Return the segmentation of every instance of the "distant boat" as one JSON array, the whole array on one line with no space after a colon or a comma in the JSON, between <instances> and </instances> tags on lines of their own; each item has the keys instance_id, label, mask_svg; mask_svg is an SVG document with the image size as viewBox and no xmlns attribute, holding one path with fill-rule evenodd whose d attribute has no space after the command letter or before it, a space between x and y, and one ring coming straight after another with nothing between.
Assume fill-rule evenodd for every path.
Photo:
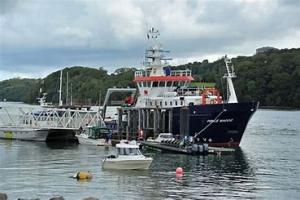
<instances>
[{"instance_id":1,"label":"distant boat","mask_svg":"<svg viewBox=\"0 0 300 200\"><path fill-rule=\"evenodd\" d=\"M91 127L87 127L87 129L83 130L83 132L76 136L78 140L79 144L83 144L101 146L110 146L111 144L111 133L109 129L105 127L98 126L95 126Z\"/></svg>"},{"instance_id":2,"label":"distant boat","mask_svg":"<svg viewBox=\"0 0 300 200\"><path fill-rule=\"evenodd\" d=\"M39 98L37 98L38 101L40 106L43 107L53 107L55 106L51 104L53 103L50 103L46 102L46 97L47 93L43 93L43 96Z\"/></svg>"},{"instance_id":3,"label":"distant boat","mask_svg":"<svg viewBox=\"0 0 300 200\"><path fill-rule=\"evenodd\" d=\"M103 160L102 168L105 169L135 170L142 169L149 169L153 159L150 157L146 157L140 152L139 147L140 146L135 143L126 143L121 141L120 143L116 145L117 153L116 155L111 155L107 157Z\"/></svg>"}]
</instances>

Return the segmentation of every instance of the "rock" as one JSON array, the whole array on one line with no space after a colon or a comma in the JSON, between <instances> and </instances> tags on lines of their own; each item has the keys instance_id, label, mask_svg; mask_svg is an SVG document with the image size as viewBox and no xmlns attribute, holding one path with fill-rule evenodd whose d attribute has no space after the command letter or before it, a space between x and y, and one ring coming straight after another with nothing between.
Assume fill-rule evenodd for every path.
<instances>
[{"instance_id":1,"label":"rock","mask_svg":"<svg viewBox=\"0 0 300 200\"><path fill-rule=\"evenodd\" d=\"M5 193L0 193L0 200L7 200L8 198L7 199L7 194Z\"/></svg>"},{"instance_id":2,"label":"rock","mask_svg":"<svg viewBox=\"0 0 300 200\"><path fill-rule=\"evenodd\" d=\"M83 200L100 200L98 198L90 197L86 197L88 198L84 198Z\"/></svg>"},{"instance_id":3,"label":"rock","mask_svg":"<svg viewBox=\"0 0 300 200\"><path fill-rule=\"evenodd\" d=\"M58 197L53 197L48 200L66 200L61 196L56 196Z\"/></svg>"}]
</instances>

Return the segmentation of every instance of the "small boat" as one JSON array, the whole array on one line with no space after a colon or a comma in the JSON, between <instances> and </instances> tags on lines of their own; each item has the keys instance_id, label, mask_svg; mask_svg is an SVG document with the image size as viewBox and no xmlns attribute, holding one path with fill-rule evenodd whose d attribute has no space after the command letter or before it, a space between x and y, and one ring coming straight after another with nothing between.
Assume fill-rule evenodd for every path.
<instances>
[{"instance_id":1,"label":"small boat","mask_svg":"<svg viewBox=\"0 0 300 200\"><path fill-rule=\"evenodd\" d=\"M37 128L19 127L0 127L0 138L12 140L13 139L19 140L38 141L42 141L40 142L46 141L49 131L46 129Z\"/></svg>"},{"instance_id":2,"label":"small boat","mask_svg":"<svg viewBox=\"0 0 300 200\"><path fill-rule=\"evenodd\" d=\"M116 143L117 155L111 155L107 157L103 160L102 167L104 169L124 169L129 170L129 169L133 170L144 169L149 169L153 159L150 157L146 157L140 152L139 147L136 143L137 142L130 142L126 143L121 141L118 145Z\"/></svg>"},{"instance_id":3,"label":"small boat","mask_svg":"<svg viewBox=\"0 0 300 200\"><path fill-rule=\"evenodd\" d=\"M111 144L111 133L109 129L105 127L97 126L93 126L91 127L86 128L88 129L83 130L83 132L75 136L78 138L78 142L81 144L93 145L100 146L110 146Z\"/></svg>"},{"instance_id":4,"label":"small boat","mask_svg":"<svg viewBox=\"0 0 300 200\"><path fill-rule=\"evenodd\" d=\"M160 133L155 139L149 138L146 140L150 142L155 142L159 143L164 142L170 142L175 140L175 139L172 133Z\"/></svg>"}]
</instances>

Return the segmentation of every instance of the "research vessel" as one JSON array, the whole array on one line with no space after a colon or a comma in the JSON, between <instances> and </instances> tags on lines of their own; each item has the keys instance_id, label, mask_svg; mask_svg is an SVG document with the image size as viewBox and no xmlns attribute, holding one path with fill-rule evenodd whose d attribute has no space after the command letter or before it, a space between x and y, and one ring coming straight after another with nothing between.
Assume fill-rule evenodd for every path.
<instances>
[{"instance_id":1,"label":"research vessel","mask_svg":"<svg viewBox=\"0 0 300 200\"><path fill-rule=\"evenodd\" d=\"M169 130L173 135L184 136L192 136L194 140L200 143L207 143L211 146L220 147L238 147L249 121L258 108L259 103L255 101L247 102L238 102L232 79L236 77L231 59L226 56L223 57L226 72L223 78L227 81L227 97L223 99L217 89L213 88L205 88L189 87L190 83L194 80L190 69L176 70L176 67L171 68L165 54L169 52L164 50L162 45L158 41L159 32L153 28L147 34L150 44L145 53L144 69L136 71L134 77L134 82L137 84L138 92L137 98L132 106L137 109L150 108L170 111L166 119L169 124Z\"/></svg>"}]
</instances>

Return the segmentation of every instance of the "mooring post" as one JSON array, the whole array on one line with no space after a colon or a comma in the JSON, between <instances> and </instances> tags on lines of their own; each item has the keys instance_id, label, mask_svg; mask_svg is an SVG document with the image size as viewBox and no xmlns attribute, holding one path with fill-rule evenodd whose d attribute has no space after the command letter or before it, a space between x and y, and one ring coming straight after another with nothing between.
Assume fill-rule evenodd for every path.
<instances>
[{"instance_id":1,"label":"mooring post","mask_svg":"<svg viewBox=\"0 0 300 200\"><path fill-rule=\"evenodd\" d=\"M145 111L146 110L142 109L142 129L145 129L146 127L146 116Z\"/></svg>"},{"instance_id":2,"label":"mooring post","mask_svg":"<svg viewBox=\"0 0 300 200\"><path fill-rule=\"evenodd\" d=\"M129 137L129 133L131 124L131 114L129 108L127 111L127 121L126 134L126 138L128 141Z\"/></svg>"},{"instance_id":3,"label":"mooring post","mask_svg":"<svg viewBox=\"0 0 300 200\"><path fill-rule=\"evenodd\" d=\"M154 109L153 112L153 124L154 138L157 137L158 129L158 118L157 109Z\"/></svg>"},{"instance_id":4,"label":"mooring post","mask_svg":"<svg viewBox=\"0 0 300 200\"><path fill-rule=\"evenodd\" d=\"M165 118L166 120L165 115L166 114L164 109L163 111L162 109L161 113L162 119L161 124L162 124L161 128L162 132L165 132Z\"/></svg>"},{"instance_id":5,"label":"mooring post","mask_svg":"<svg viewBox=\"0 0 300 200\"><path fill-rule=\"evenodd\" d=\"M169 133L172 133L172 129L173 117L173 112L171 108L168 110L168 117L169 121L168 119L169 123L168 125Z\"/></svg>"},{"instance_id":6,"label":"mooring post","mask_svg":"<svg viewBox=\"0 0 300 200\"><path fill-rule=\"evenodd\" d=\"M157 133L159 134L161 130L161 109L157 109Z\"/></svg>"},{"instance_id":7,"label":"mooring post","mask_svg":"<svg viewBox=\"0 0 300 200\"><path fill-rule=\"evenodd\" d=\"M189 134L189 107L182 107L180 110L180 134L182 137L190 135Z\"/></svg>"},{"instance_id":8,"label":"mooring post","mask_svg":"<svg viewBox=\"0 0 300 200\"><path fill-rule=\"evenodd\" d=\"M123 113L122 108L118 108L118 134L120 139L121 137L121 135L123 131L122 126L122 115Z\"/></svg>"},{"instance_id":9,"label":"mooring post","mask_svg":"<svg viewBox=\"0 0 300 200\"><path fill-rule=\"evenodd\" d=\"M139 131L142 127L142 110L140 109L138 109L138 129Z\"/></svg>"},{"instance_id":10,"label":"mooring post","mask_svg":"<svg viewBox=\"0 0 300 200\"><path fill-rule=\"evenodd\" d=\"M146 128L150 128L150 111L148 108L146 111Z\"/></svg>"}]
</instances>

